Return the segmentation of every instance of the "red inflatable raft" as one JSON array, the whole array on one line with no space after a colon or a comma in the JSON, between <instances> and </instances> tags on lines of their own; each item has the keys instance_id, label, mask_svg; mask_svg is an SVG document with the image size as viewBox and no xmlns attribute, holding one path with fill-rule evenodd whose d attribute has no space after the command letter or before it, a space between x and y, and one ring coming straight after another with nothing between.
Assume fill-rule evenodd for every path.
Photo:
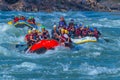
<instances>
[{"instance_id":1,"label":"red inflatable raft","mask_svg":"<svg viewBox=\"0 0 120 80\"><path fill-rule=\"evenodd\" d=\"M52 40L42 40L38 42L31 47L29 51L31 52L42 53L43 53L47 50L53 49L57 46L59 46L59 42L55 40L51 39Z\"/></svg>"}]
</instances>

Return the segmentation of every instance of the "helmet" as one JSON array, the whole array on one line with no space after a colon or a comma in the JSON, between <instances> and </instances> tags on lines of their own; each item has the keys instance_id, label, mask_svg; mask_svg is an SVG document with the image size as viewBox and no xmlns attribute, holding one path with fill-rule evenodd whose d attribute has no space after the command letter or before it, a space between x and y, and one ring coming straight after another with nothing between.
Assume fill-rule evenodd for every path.
<instances>
[{"instance_id":1,"label":"helmet","mask_svg":"<svg viewBox=\"0 0 120 80\"><path fill-rule=\"evenodd\" d=\"M34 27L32 30L36 30Z\"/></svg>"},{"instance_id":2,"label":"helmet","mask_svg":"<svg viewBox=\"0 0 120 80\"><path fill-rule=\"evenodd\" d=\"M87 28L85 25L84 28Z\"/></svg>"},{"instance_id":3,"label":"helmet","mask_svg":"<svg viewBox=\"0 0 120 80\"><path fill-rule=\"evenodd\" d=\"M74 19L71 19L71 21L74 21Z\"/></svg>"},{"instance_id":4,"label":"helmet","mask_svg":"<svg viewBox=\"0 0 120 80\"><path fill-rule=\"evenodd\" d=\"M32 16L29 18L33 19L35 17Z\"/></svg>"},{"instance_id":5,"label":"helmet","mask_svg":"<svg viewBox=\"0 0 120 80\"><path fill-rule=\"evenodd\" d=\"M62 28L61 31L62 32L66 31Z\"/></svg>"},{"instance_id":6,"label":"helmet","mask_svg":"<svg viewBox=\"0 0 120 80\"><path fill-rule=\"evenodd\" d=\"M53 28L54 26L54 28L58 26L54 25Z\"/></svg>"},{"instance_id":7,"label":"helmet","mask_svg":"<svg viewBox=\"0 0 120 80\"><path fill-rule=\"evenodd\" d=\"M42 29L46 27L42 25L41 27Z\"/></svg>"},{"instance_id":8,"label":"helmet","mask_svg":"<svg viewBox=\"0 0 120 80\"><path fill-rule=\"evenodd\" d=\"M66 35L67 34L69 33L68 30L64 30Z\"/></svg>"},{"instance_id":9,"label":"helmet","mask_svg":"<svg viewBox=\"0 0 120 80\"><path fill-rule=\"evenodd\" d=\"M93 32L93 28L89 28L91 32L92 30Z\"/></svg>"},{"instance_id":10,"label":"helmet","mask_svg":"<svg viewBox=\"0 0 120 80\"><path fill-rule=\"evenodd\" d=\"M36 30L36 32L41 32L38 30Z\"/></svg>"},{"instance_id":11,"label":"helmet","mask_svg":"<svg viewBox=\"0 0 120 80\"><path fill-rule=\"evenodd\" d=\"M28 30L28 34L32 33L31 32L31 30Z\"/></svg>"},{"instance_id":12,"label":"helmet","mask_svg":"<svg viewBox=\"0 0 120 80\"><path fill-rule=\"evenodd\" d=\"M33 19L35 17L32 16L27 19Z\"/></svg>"}]
</instances>

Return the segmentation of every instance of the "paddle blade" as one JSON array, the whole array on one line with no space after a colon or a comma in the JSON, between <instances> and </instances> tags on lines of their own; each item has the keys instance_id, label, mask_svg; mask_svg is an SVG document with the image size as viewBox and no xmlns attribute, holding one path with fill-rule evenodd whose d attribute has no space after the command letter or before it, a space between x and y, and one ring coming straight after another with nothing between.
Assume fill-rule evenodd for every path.
<instances>
[{"instance_id":1,"label":"paddle blade","mask_svg":"<svg viewBox=\"0 0 120 80\"><path fill-rule=\"evenodd\" d=\"M11 21L9 21L8 24L11 25L14 23Z\"/></svg>"}]
</instances>

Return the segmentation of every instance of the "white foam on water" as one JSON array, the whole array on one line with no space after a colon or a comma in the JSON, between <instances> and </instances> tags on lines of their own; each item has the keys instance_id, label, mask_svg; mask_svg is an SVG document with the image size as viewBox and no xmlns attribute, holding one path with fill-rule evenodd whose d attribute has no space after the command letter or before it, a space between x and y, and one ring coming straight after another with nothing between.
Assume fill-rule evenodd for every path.
<instances>
[{"instance_id":1,"label":"white foam on water","mask_svg":"<svg viewBox=\"0 0 120 80\"><path fill-rule=\"evenodd\" d=\"M89 57L94 57L95 58L101 55L101 52L92 52L85 54Z\"/></svg>"},{"instance_id":2,"label":"white foam on water","mask_svg":"<svg viewBox=\"0 0 120 80\"><path fill-rule=\"evenodd\" d=\"M5 48L0 46L0 54L7 56L11 55L9 50Z\"/></svg>"},{"instance_id":3,"label":"white foam on water","mask_svg":"<svg viewBox=\"0 0 120 80\"><path fill-rule=\"evenodd\" d=\"M16 80L16 78L12 76L5 74L1 76L0 79L1 80Z\"/></svg>"},{"instance_id":4,"label":"white foam on water","mask_svg":"<svg viewBox=\"0 0 120 80\"><path fill-rule=\"evenodd\" d=\"M6 24L1 23L0 26L0 31L3 32L8 31L6 30L10 29L10 26Z\"/></svg>"},{"instance_id":5,"label":"white foam on water","mask_svg":"<svg viewBox=\"0 0 120 80\"><path fill-rule=\"evenodd\" d=\"M69 67L70 69L70 64L67 64L57 63L63 68L61 69L65 72L70 70Z\"/></svg>"},{"instance_id":6,"label":"white foam on water","mask_svg":"<svg viewBox=\"0 0 120 80\"><path fill-rule=\"evenodd\" d=\"M120 68L110 68L97 66L92 66L86 63L84 63L80 65L79 71L82 71L83 74L90 75L94 75L107 74L117 74L120 70Z\"/></svg>"},{"instance_id":7,"label":"white foam on water","mask_svg":"<svg viewBox=\"0 0 120 80\"><path fill-rule=\"evenodd\" d=\"M17 41L24 42L24 37L26 36L21 36L17 38L19 40Z\"/></svg>"},{"instance_id":8,"label":"white foam on water","mask_svg":"<svg viewBox=\"0 0 120 80\"><path fill-rule=\"evenodd\" d=\"M31 62L24 62L18 65L12 67L14 68L17 68L19 71L20 68L24 68L29 71L31 71L37 68L38 68L36 64Z\"/></svg>"},{"instance_id":9,"label":"white foam on water","mask_svg":"<svg viewBox=\"0 0 120 80\"><path fill-rule=\"evenodd\" d=\"M99 23L92 23L92 27L93 26L97 27L95 26L100 27L101 27L105 26Z\"/></svg>"},{"instance_id":10,"label":"white foam on water","mask_svg":"<svg viewBox=\"0 0 120 80\"><path fill-rule=\"evenodd\" d=\"M99 21L108 21L108 18L101 18L103 19L99 19Z\"/></svg>"}]
</instances>

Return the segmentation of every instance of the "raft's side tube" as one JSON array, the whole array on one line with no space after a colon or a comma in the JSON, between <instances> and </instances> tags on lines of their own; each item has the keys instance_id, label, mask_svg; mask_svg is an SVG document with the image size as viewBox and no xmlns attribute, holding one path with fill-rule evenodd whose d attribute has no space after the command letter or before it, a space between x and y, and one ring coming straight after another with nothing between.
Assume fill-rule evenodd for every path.
<instances>
[{"instance_id":1,"label":"raft's side tube","mask_svg":"<svg viewBox=\"0 0 120 80\"><path fill-rule=\"evenodd\" d=\"M75 39L71 39L73 43L77 44L81 44L89 42L97 42L97 39L94 37L83 37L85 38Z\"/></svg>"}]
</instances>

